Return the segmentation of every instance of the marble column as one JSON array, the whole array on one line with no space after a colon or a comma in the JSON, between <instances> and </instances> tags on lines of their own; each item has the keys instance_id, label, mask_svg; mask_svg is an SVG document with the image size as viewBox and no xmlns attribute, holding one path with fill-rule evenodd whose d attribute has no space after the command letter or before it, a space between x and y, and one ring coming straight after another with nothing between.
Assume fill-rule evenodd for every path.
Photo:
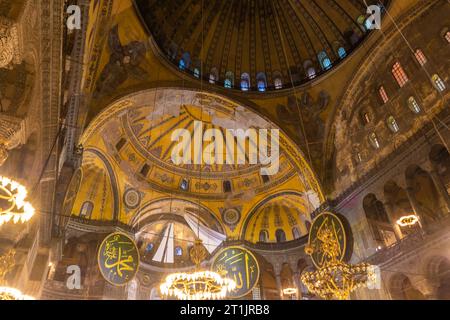
<instances>
[{"instance_id":1,"label":"marble column","mask_svg":"<svg viewBox=\"0 0 450 320\"><path fill-rule=\"evenodd\" d=\"M281 280L281 275L280 273L276 273L275 277L276 279L276 285L278 293L280 297L280 300L284 300L283 297L284 299L283 291Z\"/></svg>"},{"instance_id":2,"label":"marble column","mask_svg":"<svg viewBox=\"0 0 450 320\"><path fill-rule=\"evenodd\" d=\"M297 290L297 292L296 296L297 300L302 300L302 293L301 288L300 274L297 270L296 272L293 272L293 283L294 283Z\"/></svg>"},{"instance_id":3,"label":"marble column","mask_svg":"<svg viewBox=\"0 0 450 320\"><path fill-rule=\"evenodd\" d=\"M423 229L424 225L424 215L422 211L421 210L420 206L415 197L413 188L409 186L407 186L406 189L406 193L411 206L413 210L415 215L419 218L419 224Z\"/></svg>"},{"instance_id":4,"label":"marble column","mask_svg":"<svg viewBox=\"0 0 450 320\"><path fill-rule=\"evenodd\" d=\"M402 239L403 237L400 226L397 224L394 213L393 212L393 206L392 204L388 202L384 202L383 205L388 216L390 222L393 228L395 236L397 241Z\"/></svg>"},{"instance_id":5,"label":"marble column","mask_svg":"<svg viewBox=\"0 0 450 320\"><path fill-rule=\"evenodd\" d=\"M441 215L442 216L448 215L450 212L450 197L441 178L436 170L435 166L433 165L429 173L432 179L437 190L441 200L443 204Z\"/></svg>"}]
</instances>

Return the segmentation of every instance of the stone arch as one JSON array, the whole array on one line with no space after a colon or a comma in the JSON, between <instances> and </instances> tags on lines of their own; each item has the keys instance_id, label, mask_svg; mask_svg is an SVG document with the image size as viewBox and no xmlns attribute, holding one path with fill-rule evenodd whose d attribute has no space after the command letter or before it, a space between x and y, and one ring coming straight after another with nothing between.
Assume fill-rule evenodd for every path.
<instances>
[{"instance_id":1,"label":"stone arch","mask_svg":"<svg viewBox=\"0 0 450 320\"><path fill-rule=\"evenodd\" d=\"M391 296L394 300L424 300L425 298L421 291L417 289L411 281L409 277L402 273L397 273L390 278L389 285L389 289Z\"/></svg>"},{"instance_id":2,"label":"stone arch","mask_svg":"<svg viewBox=\"0 0 450 320\"><path fill-rule=\"evenodd\" d=\"M438 192L434 183L428 172L427 172L417 165L411 165L406 169L405 174L408 190L410 196L416 204L417 207L415 212L420 215L423 220L423 224L430 224L438 219L440 210L439 203L440 201Z\"/></svg>"},{"instance_id":3,"label":"stone arch","mask_svg":"<svg viewBox=\"0 0 450 320\"><path fill-rule=\"evenodd\" d=\"M391 222L384 206L382 202L373 194L368 194L363 200L363 207L366 217L368 223L372 231L373 237L377 244L377 246L386 247L392 245L396 240L394 230Z\"/></svg>"}]
</instances>

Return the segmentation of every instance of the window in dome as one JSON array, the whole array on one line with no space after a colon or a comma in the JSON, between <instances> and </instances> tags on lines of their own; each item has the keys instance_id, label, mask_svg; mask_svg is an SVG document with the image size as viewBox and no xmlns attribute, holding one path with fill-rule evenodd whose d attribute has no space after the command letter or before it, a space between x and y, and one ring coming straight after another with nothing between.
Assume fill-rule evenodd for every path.
<instances>
[{"instance_id":1,"label":"window in dome","mask_svg":"<svg viewBox=\"0 0 450 320\"><path fill-rule=\"evenodd\" d=\"M371 121L371 120L370 116L368 112L363 112L365 111L361 112L361 119L363 123L363 125L366 125L370 123Z\"/></svg>"},{"instance_id":2,"label":"window in dome","mask_svg":"<svg viewBox=\"0 0 450 320\"><path fill-rule=\"evenodd\" d=\"M218 76L218 72L216 68L212 68L210 72L209 79L209 83L214 84L215 84L219 77Z\"/></svg>"},{"instance_id":3,"label":"window in dome","mask_svg":"<svg viewBox=\"0 0 450 320\"><path fill-rule=\"evenodd\" d=\"M381 100L382 98L383 103L387 103L389 100L389 96L388 96L386 91L384 87L385 86L381 86L379 89L379 93Z\"/></svg>"},{"instance_id":4,"label":"window in dome","mask_svg":"<svg viewBox=\"0 0 450 320\"><path fill-rule=\"evenodd\" d=\"M275 90L276 89L278 90L283 88L283 86L281 78L276 78L274 81Z\"/></svg>"},{"instance_id":5,"label":"window in dome","mask_svg":"<svg viewBox=\"0 0 450 320\"><path fill-rule=\"evenodd\" d=\"M263 242L265 243L269 241L269 238L267 230L261 230L259 234L259 242Z\"/></svg>"},{"instance_id":6,"label":"window in dome","mask_svg":"<svg viewBox=\"0 0 450 320\"><path fill-rule=\"evenodd\" d=\"M408 100L408 106L410 109L412 111L417 114L421 112L421 108L417 101L414 97L410 97Z\"/></svg>"},{"instance_id":7,"label":"window in dome","mask_svg":"<svg viewBox=\"0 0 450 320\"><path fill-rule=\"evenodd\" d=\"M225 193L228 193L232 191L231 184L231 182L227 180L223 182L223 189Z\"/></svg>"},{"instance_id":8,"label":"window in dome","mask_svg":"<svg viewBox=\"0 0 450 320\"><path fill-rule=\"evenodd\" d=\"M308 67L307 74L308 78L310 79L314 79L316 76L316 71L314 67L310 67L309 69Z\"/></svg>"},{"instance_id":9,"label":"window in dome","mask_svg":"<svg viewBox=\"0 0 450 320\"><path fill-rule=\"evenodd\" d=\"M371 133L369 136L369 141L372 146L376 149L379 149L380 148L380 144L377 136L376 133Z\"/></svg>"},{"instance_id":10,"label":"window in dome","mask_svg":"<svg viewBox=\"0 0 450 320\"><path fill-rule=\"evenodd\" d=\"M182 179L180 186L180 189L184 191L187 191L189 188L189 183L187 179Z\"/></svg>"},{"instance_id":11,"label":"window in dome","mask_svg":"<svg viewBox=\"0 0 450 320\"><path fill-rule=\"evenodd\" d=\"M141 169L140 173L145 177L147 177L148 174L150 170L150 166L148 164L144 164L142 168Z\"/></svg>"},{"instance_id":12,"label":"window in dome","mask_svg":"<svg viewBox=\"0 0 450 320\"><path fill-rule=\"evenodd\" d=\"M446 87L445 83L443 81L438 74L434 74L432 77L432 80L434 85L439 92L441 92L445 91Z\"/></svg>"},{"instance_id":13,"label":"window in dome","mask_svg":"<svg viewBox=\"0 0 450 320\"><path fill-rule=\"evenodd\" d=\"M447 42L450 43L450 31L448 31L446 32L444 37Z\"/></svg>"},{"instance_id":14,"label":"window in dome","mask_svg":"<svg viewBox=\"0 0 450 320\"><path fill-rule=\"evenodd\" d=\"M276 240L278 243L282 242L286 242L286 236L285 232L281 229L277 229L276 232Z\"/></svg>"},{"instance_id":15,"label":"window in dome","mask_svg":"<svg viewBox=\"0 0 450 320\"><path fill-rule=\"evenodd\" d=\"M427 59L425 55L421 49L417 49L415 52L415 57L418 62L421 66L423 66L427 63Z\"/></svg>"},{"instance_id":16,"label":"window in dome","mask_svg":"<svg viewBox=\"0 0 450 320\"><path fill-rule=\"evenodd\" d=\"M357 163L362 163L363 161L362 153L360 152L356 152L355 154L355 158Z\"/></svg>"},{"instance_id":17,"label":"window in dome","mask_svg":"<svg viewBox=\"0 0 450 320\"><path fill-rule=\"evenodd\" d=\"M324 51L323 51L318 54L318 58L322 67L323 70L329 70L332 66L331 60L329 58L326 52Z\"/></svg>"},{"instance_id":18,"label":"window in dome","mask_svg":"<svg viewBox=\"0 0 450 320\"><path fill-rule=\"evenodd\" d=\"M123 148L126 143L126 140L123 138L122 137L116 145L116 150L119 151Z\"/></svg>"},{"instance_id":19,"label":"window in dome","mask_svg":"<svg viewBox=\"0 0 450 320\"><path fill-rule=\"evenodd\" d=\"M80 213L80 217L86 218L90 219L93 211L94 206L92 202L88 201L87 201L85 202L84 202L81 208Z\"/></svg>"},{"instance_id":20,"label":"window in dome","mask_svg":"<svg viewBox=\"0 0 450 320\"><path fill-rule=\"evenodd\" d=\"M405 72L403 68L399 62L396 62L393 67L392 69L392 73L399 86L402 87L409 81L408 77Z\"/></svg>"},{"instance_id":21,"label":"window in dome","mask_svg":"<svg viewBox=\"0 0 450 320\"><path fill-rule=\"evenodd\" d=\"M227 88L231 88L233 87L234 75L231 71L227 72L225 76L224 87Z\"/></svg>"},{"instance_id":22,"label":"window in dome","mask_svg":"<svg viewBox=\"0 0 450 320\"><path fill-rule=\"evenodd\" d=\"M338 54L341 59L344 59L347 55L347 53L344 47L340 47L338 50Z\"/></svg>"},{"instance_id":23,"label":"window in dome","mask_svg":"<svg viewBox=\"0 0 450 320\"><path fill-rule=\"evenodd\" d=\"M250 88L250 75L249 77L248 73L243 73L241 76L241 90L244 91L248 91Z\"/></svg>"},{"instance_id":24,"label":"window in dome","mask_svg":"<svg viewBox=\"0 0 450 320\"><path fill-rule=\"evenodd\" d=\"M149 245L148 243L145 249L146 252L151 252L153 250L154 246L154 245L153 243L149 243Z\"/></svg>"},{"instance_id":25,"label":"window in dome","mask_svg":"<svg viewBox=\"0 0 450 320\"><path fill-rule=\"evenodd\" d=\"M393 116L389 116L389 118L387 120L387 124L389 128L393 133L397 133L400 129L397 122Z\"/></svg>"},{"instance_id":26,"label":"window in dome","mask_svg":"<svg viewBox=\"0 0 450 320\"><path fill-rule=\"evenodd\" d=\"M195 68L193 73L194 75L194 77L199 78L200 78L200 72L199 68Z\"/></svg>"},{"instance_id":27,"label":"window in dome","mask_svg":"<svg viewBox=\"0 0 450 320\"><path fill-rule=\"evenodd\" d=\"M181 70L185 70L186 67L184 59L180 59L179 64L179 69Z\"/></svg>"},{"instance_id":28,"label":"window in dome","mask_svg":"<svg viewBox=\"0 0 450 320\"><path fill-rule=\"evenodd\" d=\"M264 73L258 73L256 78L257 82L258 91L261 92L265 92L266 90L267 84L266 77Z\"/></svg>"},{"instance_id":29,"label":"window in dome","mask_svg":"<svg viewBox=\"0 0 450 320\"><path fill-rule=\"evenodd\" d=\"M175 249L175 256L179 256L178 257L183 255L183 249L179 246L178 245Z\"/></svg>"},{"instance_id":30,"label":"window in dome","mask_svg":"<svg viewBox=\"0 0 450 320\"><path fill-rule=\"evenodd\" d=\"M310 79L314 79L316 76L316 71L313 64L310 60L308 60L304 62L303 66L306 71L306 76Z\"/></svg>"},{"instance_id":31,"label":"window in dome","mask_svg":"<svg viewBox=\"0 0 450 320\"><path fill-rule=\"evenodd\" d=\"M298 239L302 236L301 235L298 228L297 227L293 227L292 230L293 237L294 239Z\"/></svg>"}]
</instances>

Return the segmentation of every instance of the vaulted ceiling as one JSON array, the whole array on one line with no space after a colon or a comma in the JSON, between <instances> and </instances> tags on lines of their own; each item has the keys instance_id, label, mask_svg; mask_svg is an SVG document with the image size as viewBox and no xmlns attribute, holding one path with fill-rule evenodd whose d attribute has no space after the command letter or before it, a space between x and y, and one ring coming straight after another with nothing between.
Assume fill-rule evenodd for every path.
<instances>
[{"instance_id":1,"label":"vaulted ceiling","mask_svg":"<svg viewBox=\"0 0 450 320\"><path fill-rule=\"evenodd\" d=\"M259 76L264 75L269 87L274 84L274 78L280 78L285 83L293 83L299 84L309 80L306 76L307 69L312 65L317 71L325 69L318 55L326 54L332 64L338 63L346 54L339 54L339 49L343 48L347 53L356 47L365 36L364 23L367 7L362 0L316 0L310 1L288 0L260 0L206 1L196 0L184 1L170 0L166 1L146 0L137 0L136 4L149 30L163 52L176 62L184 58L187 69L203 69L203 74L217 73L217 77L222 80L229 77L236 83L240 83L241 74L249 73L251 85L255 86ZM370 3L379 1L366 1Z\"/></svg>"}]
</instances>

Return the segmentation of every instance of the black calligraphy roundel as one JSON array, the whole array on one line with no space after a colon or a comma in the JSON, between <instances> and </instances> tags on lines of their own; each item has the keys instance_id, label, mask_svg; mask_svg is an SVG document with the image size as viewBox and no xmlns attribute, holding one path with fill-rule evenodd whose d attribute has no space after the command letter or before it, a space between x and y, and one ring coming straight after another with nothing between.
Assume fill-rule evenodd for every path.
<instances>
[{"instance_id":1,"label":"black calligraphy roundel","mask_svg":"<svg viewBox=\"0 0 450 320\"><path fill-rule=\"evenodd\" d=\"M140 257L137 247L133 239L131 239L128 235L121 233L114 233L107 236L103 241L98 252L98 265L101 273L105 280L116 286L123 286L132 280L135 276L138 270Z\"/></svg>"},{"instance_id":2,"label":"black calligraphy roundel","mask_svg":"<svg viewBox=\"0 0 450 320\"><path fill-rule=\"evenodd\" d=\"M216 256L212 265L212 271L219 273L223 277L231 279L236 282L236 289L232 292L228 294L228 298L240 298L246 295L252 291L254 287L258 284L260 272L257 260L253 254L248 250L241 247L233 246L221 250Z\"/></svg>"}]
</instances>

